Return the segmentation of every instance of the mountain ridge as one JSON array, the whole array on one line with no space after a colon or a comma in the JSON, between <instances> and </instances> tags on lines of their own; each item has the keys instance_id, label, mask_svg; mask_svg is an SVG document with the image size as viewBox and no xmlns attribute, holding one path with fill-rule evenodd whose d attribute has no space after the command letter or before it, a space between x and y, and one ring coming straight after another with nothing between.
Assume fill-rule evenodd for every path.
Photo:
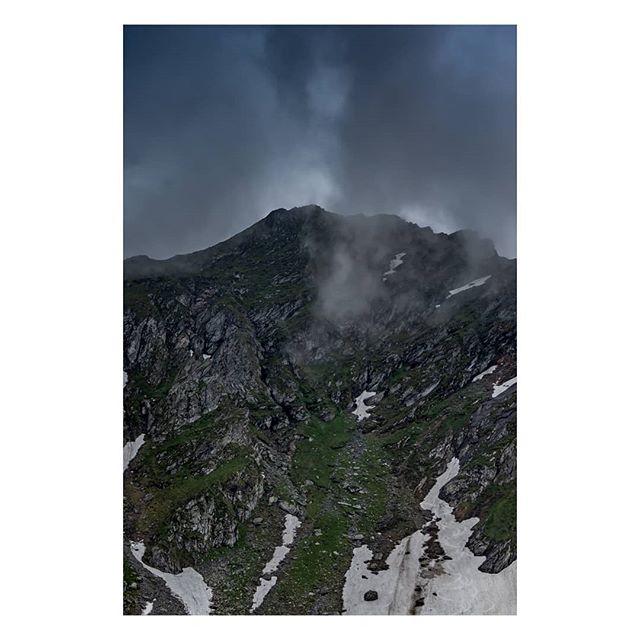
<instances>
[{"instance_id":1,"label":"mountain ridge","mask_svg":"<svg viewBox=\"0 0 640 640\"><path fill-rule=\"evenodd\" d=\"M465 237L490 246L495 251L492 241L488 239L481 239L478 233L470 229L461 229L451 233L435 233L430 226L422 227L394 214L377 214L371 215L359 214L345 215L332 213L315 204L310 204L289 209L281 208L275 209L242 231L226 239L199 250L183 254L179 254L163 259L152 258L143 254L128 257L124 259L124 269L125 279L136 279L170 274L193 273L203 266L207 260L215 255L215 249L222 246L231 247L265 227L277 225L279 221L288 218L287 222L300 223L312 216L327 216L337 222L342 219L363 222L367 220L380 221L388 221L392 224L407 225L435 235L449 237L453 239Z\"/></svg>"}]
</instances>

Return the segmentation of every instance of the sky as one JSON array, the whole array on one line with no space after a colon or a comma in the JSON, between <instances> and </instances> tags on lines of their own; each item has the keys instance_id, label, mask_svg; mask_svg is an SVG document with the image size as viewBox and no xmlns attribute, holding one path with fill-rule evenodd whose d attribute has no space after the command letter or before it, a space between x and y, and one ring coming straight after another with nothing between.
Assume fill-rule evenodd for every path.
<instances>
[{"instance_id":1,"label":"sky","mask_svg":"<svg viewBox=\"0 0 640 640\"><path fill-rule=\"evenodd\" d=\"M516 256L516 27L507 26L291 26L125 26L124 35L124 257L142 254L159 259L208 247L243 230L273 210L315 203L338 214L393 214L446 233L468 227L493 240L500 255Z\"/></svg>"}]
</instances>

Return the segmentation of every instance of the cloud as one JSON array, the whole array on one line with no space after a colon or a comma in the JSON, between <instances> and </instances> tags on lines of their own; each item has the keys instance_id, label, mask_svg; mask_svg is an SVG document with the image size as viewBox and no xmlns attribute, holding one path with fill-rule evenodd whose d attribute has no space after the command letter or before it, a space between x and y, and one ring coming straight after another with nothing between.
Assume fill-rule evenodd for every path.
<instances>
[{"instance_id":1,"label":"cloud","mask_svg":"<svg viewBox=\"0 0 640 640\"><path fill-rule=\"evenodd\" d=\"M146 254L159 258L207 247L233 235L275 208L315 203L339 213L394 213L445 232L468 226L493 239L502 254L515 255L515 27L126 27L125 40L125 255Z\"/></svg>"}]
</instances>

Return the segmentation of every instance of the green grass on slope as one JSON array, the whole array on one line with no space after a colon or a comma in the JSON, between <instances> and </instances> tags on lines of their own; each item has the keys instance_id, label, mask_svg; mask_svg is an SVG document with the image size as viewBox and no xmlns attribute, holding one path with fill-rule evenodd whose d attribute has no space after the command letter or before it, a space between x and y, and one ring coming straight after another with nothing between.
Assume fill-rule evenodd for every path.
<instances>
[{"instance_id":1,"label":"green grass on slope","mask_svg":"<svg viewBox=\"0 0 640 640\"><path fill-rule=\"evenodd\" d=\"M349 538L350 533L372 534L380 518L384 515L387 492L387 469L383 463L383 451L375 436L357 433L353 419L342 414L327 424L314 418L300 431L305 439L298 441L292 469L292 478L297 485L307 488L306 518L276 586L265 601L262 612L269 613L286 610L292 613L310 613L319 591L326 592L321 611L338 613L341 603L341 588L344 575L350 564L353 545ZM346 485L365 491L353 493L343 487Z\"/></svg>"},{"instance_id":2,"label":"green grass on slope","mask_svg":"<svg viewBox=\"0 0 640 640\"><path fill-rule=\"evenodd\" d=\"M303 439L298 441L292 470L292 480L299 485L303 485L306 480L311 480L320 488L326 489L330 488L330 479L339 450L347 444L352 438L354 429L352 421L341 413L333 421L325 423L313 416L308 424L299 429Z\"/></svg>"},{"instance_id":3,"label":"green grass on slope","mask_svg":"<svg viewBox=\"0 0 640 640\"><path fill-rule=\"evenodd\" d=\"M141 449L135 462L135 475L125 486L125 494L141 507L137 524L138 534L145 535L162 533L163 527L178 508L193 498L219 488L234 476L257 473L257 467L248 448L236 445L228 445L221 454L223 461L209 473L204 473L200 464L193 461L200 449L205 450L221 437L223 428L218 413L205 416L188 427L162 443L146 443ZM221 506L227 501L220 497ZM144 494L151 498L143 498Z\"/></svg>"},{"instance_id":4,"label":"green grass on slope","mask_svg":"<svg viewBox=\"0 0 640 640\"><path fill-rule=\"evenodd\" d=\"M493 504L489 511L484 528L485 535L495 541L503 541L515 538L516 528L516 492L514 484L509 487L506 493Z\"/></svg>"},{"instance_id":5,"label":"green grass on slope","mask_svg":"<svg viewBox=\"0 0 640 640\"><path fill-rule=\"evenodd\" d=\"M123 567L123 608L125 616L137 613L139 609L139 592L138 588L140 584L140 577L125 556Z\"/></svg>"},{"instance_id":6,"label":"green grass on slope","mask_svg":"<svg viewBox=\"0 0 640 640\"><path fill-rule=\"evenodd\" d=\"M138 523L140 532L147 535L154 532L161 533L163 528L174 512L191 499L217 489L234 476L241 473L246 474L250 472L250 467L256 463L246 454L239 454L224 462L210 473L205 475L178 474L168 485L156 490L149 488L154 495L147 505ZM221 497L220 503L226 504L226 500Z\"/></svg>"}]
</instances>

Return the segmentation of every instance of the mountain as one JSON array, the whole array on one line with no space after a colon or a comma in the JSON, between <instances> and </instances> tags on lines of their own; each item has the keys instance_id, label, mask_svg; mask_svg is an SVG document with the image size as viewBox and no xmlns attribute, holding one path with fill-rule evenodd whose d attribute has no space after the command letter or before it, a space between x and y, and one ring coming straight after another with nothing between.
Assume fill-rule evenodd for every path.
<instances>
[{"instance_id":1,"label":"mountain","mask_svg":"<svg viewBox=\"0 0 640 640\"><path fill-rule=\"evenodd\" d=\"M472 232L436 233L391 215L339 216L312 205L289 210L277 209L235 237L202 251L159 261L141 255L124 261L124 613L301 614L378 613L515 613L516 504L516 262L499 256L491 243Z\"/></svg>"}]
</instances>

